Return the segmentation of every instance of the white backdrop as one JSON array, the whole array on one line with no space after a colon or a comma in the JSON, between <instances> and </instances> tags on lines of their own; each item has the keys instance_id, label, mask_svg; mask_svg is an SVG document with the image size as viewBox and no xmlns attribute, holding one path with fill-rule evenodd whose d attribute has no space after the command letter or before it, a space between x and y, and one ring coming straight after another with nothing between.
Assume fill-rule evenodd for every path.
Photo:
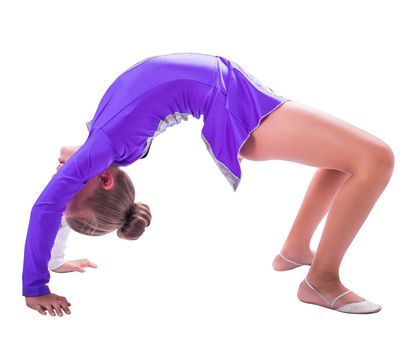
<instances>
[{"instance_id":1,"label":"white backdrop","mask_svg":"<svg viewBox=\"0 0 419 350\"><path fill-rule=\"evenodd\" d=\"M79 1L37 1L0 2L1 51L0 66L2 187L0 263L2 267L0 348L63 349L89 348L198 349L298 349L308 346L314 349L396 346L406 349L417 348L416 324L408 318L418 314L417 251L418 236L417 213L417 138L419 59L417 48L419 26L413 1L236 1ZM72 314L61 317L43 316L26 306L21 291L23 251L31 207L55 171L60 146L81 144L87 136L85 122L91 119L105 90L121 72L147 56L175 52L198 52L224 56L238 63L278 94L332 114L384 140L394 151L396 162L392 179L347 252L341 267L341 282L358 294L384 306L380 313L369 315L349 315L302 303L296 298L297 287L308 271L308 266L285 272L274 271L271 265L291 227L315 168L286 161L242 162L243 180L235 193L209 155L200 137L202 121L192 118L170 128L155 139L148 157L125 168L136 184L137 200L149 204L154 219L142 237L135 242L120 240L114 233L99 238L70 233L67 252L68 258L87 258L98 264L99 268L65 274L51 273L50 291L66 297L71 303ZM315 233L312 246L315 250L325 221Z\"/></svg>"}]
</instances>

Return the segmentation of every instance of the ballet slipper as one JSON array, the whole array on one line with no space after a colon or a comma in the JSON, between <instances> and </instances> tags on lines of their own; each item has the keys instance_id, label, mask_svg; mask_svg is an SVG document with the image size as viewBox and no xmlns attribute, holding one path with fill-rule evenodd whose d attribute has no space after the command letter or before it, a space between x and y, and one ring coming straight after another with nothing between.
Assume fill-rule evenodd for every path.
<instances>
[{"instance_id":1,"label":"ballet slipper","mask_svg":"<svg viewBox=\"0 0 419 350\"><path fill-rule=\"evenodd\" d=\"M381 310L381 306L370 301L365 299L361 301L353 302L343 305L337 308L334 307L337 300L349 293L353 291L348 290L338 296L331 302L315 289L308 281L306 276L304 281L313 291L325 301L326 301L329 306L326 306L315 304L316 305L325 307L335 311L346 313L359 314L366 314L373 313L377 312ZM300 299L301 301L306 302L306 301Z\"/></svg>"}]
</instances>

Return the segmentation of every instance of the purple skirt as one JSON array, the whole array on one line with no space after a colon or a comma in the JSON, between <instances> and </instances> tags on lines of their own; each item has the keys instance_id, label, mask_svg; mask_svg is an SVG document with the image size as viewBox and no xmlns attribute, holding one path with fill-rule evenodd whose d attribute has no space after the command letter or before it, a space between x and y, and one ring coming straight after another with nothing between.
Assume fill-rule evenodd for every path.
<instances>
[{"instance_id":1,"label":"purple skirt","mask_svg":"<svg viewBox=\"0 0 419 350\"><path fill-rule=\"evenodd\" d=\"M201 136L206 145L208 150L218 167L232 187L235 192L240 184L242 174L240 164L238 160L240 150L251 134L269 114L290 99L276 94L237 63L220 56L216 56L219 64L219 73L218 78L219 92L213 102L209 115L204 121L204 125Z\"/></svg>"},{"instance_id":2,"label":"purple skirt","mask_svg":"<svg viewBox=\"0 0 419 350\"><path fill-rule=\"evenodd\" d=\"M263 119L289 99L276 94L236 63L221 56L196 53L173 53L164 55L152 56L144 59L122 73L108 89L100 103L94 119L86 123L88 128L101 128L113 142L119 156L113 165L124 166L148 155L153 139L168 127L187 119L187 115L204 120L201 135L209 153L217 166L234 190L238 188L242 174L238 159L241 148L254 130L258 127Z\"/></svg>"}]
</instances>

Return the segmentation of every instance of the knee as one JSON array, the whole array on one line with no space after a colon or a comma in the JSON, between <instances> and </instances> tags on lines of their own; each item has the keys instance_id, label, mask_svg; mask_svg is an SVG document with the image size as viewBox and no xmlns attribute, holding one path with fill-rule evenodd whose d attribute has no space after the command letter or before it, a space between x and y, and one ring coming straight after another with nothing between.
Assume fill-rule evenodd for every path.
<instances>
[{"instance_id":1,"label":"knee","mask_svg":"<svg viewBox=\"0 0 419 350\"><path fill-rule=\"evenodd\" d=\"M389 145L381 141L375 144L368 146L364 153L361 157L359 173L366 178L371 179L378 180L382 180L387 183L393 172L395 161L394 153L393 152Z\"/></svg>"}]
</instances>

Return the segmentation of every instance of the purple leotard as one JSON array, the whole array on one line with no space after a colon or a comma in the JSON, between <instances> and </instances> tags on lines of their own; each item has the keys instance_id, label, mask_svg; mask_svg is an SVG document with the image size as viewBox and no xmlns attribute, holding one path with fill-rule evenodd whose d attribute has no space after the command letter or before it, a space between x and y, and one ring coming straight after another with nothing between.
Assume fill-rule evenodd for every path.
<instances>
[{"instance_id":1,"label":"purple leotard","mask_svg":"<svg viewBox=\"0 0 419 350\"><path fill-rule=\"evenodd\" d=\"M67 204L76 193L80 191L88 180L106 170L110 165L125 166L147 156L153 139L168 127L179 123L189 115L203 120L202 139L215 163L236 192L241 179L241 171L238 157L240 149L252 132L268 114L289 100L274 93L236 63L223 57L197 53L173 53L171 54L148 57L125 71L112 83L103 96L92 120L86 123L89 133L83 145L74 153L49 182L32 207L25 245L23 271L22 275L24 296L37 296L50 293L47 283L50 277L48 267L52 248Z\"/></svg>"}]
</instances>

